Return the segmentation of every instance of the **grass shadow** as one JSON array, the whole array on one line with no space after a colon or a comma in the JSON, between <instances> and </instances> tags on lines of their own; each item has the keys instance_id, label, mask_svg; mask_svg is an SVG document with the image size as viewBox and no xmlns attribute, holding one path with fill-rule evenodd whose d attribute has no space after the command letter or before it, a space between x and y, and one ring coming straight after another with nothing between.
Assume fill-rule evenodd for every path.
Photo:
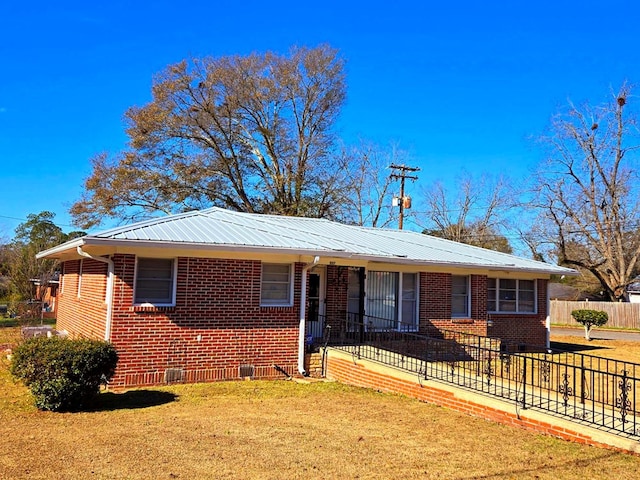
<instances>
[{"instance_id":1,"label":"grass shadow","mask_svg":"<svg viewBox=\"0 0 640 480\"><path fill-rule=\"evenodd\" d=\"M162 405L173 402L178 400L179 396L173 393L156 390L133 390L121 393L106 392L102 393L93 401L91 406L85 410L94 412L101 411L109 411L135 409L139 409Z\"/></svg>"},{"instance_id":2,"label":"grass shadow","mask_svg":"<svg viewBox=\"0 0 640 480\"><path fill-rule=\"evenodd\" d=\"M565 352L569 352L573 353L580 352L582 353L589 352L596 350L608 350L611 348L597 345L587 345L575 343L569 343L563 342L551 341L550 344L551 349L556 350L560 350Z\"/></svg>"}]
</instances>

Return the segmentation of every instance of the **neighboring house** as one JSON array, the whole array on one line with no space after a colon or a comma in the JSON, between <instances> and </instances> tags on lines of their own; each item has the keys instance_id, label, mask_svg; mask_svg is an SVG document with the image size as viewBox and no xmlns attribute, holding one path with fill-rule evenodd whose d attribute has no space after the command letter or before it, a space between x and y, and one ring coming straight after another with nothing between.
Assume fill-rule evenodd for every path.
<instances>
[{"instance_id":1,"label":"neighboring house","mask_svg":"<svg viewBox=\"0 0 640 480\"><path fill-rule=\"evenodd\" d=\"M628 298L630 303L640 303L640 281L636 277L635 281L627 286L627 292Z\"/></svg>"},{"instance_id":2,"label":"neighboring house","mask_svg":"<svg viewBox=\"0 0 640 480\"><path fill-rule=\"evenodd\" d=\"M118 388L178 381L194 382L246 377L275 378L283 372L304 374L305 349L328 325L332 334L354 328L354 322L363 320L367 330L398 329L428 332L448 329L498 337L512 345L525 344L543 345L547 342L548 280L552 274L574 274L573 270L412 232L350 226L326 220L241 213L215 208L145 221L79 238L37 254L39 258L59 258L62 268L58 301L57 329L76 337L102 338L113 342L121 358L111 386Z\"/></svg>"},{"instance_id":3,"label":"neighboring house","mask_svg":"<svg viewBox=\"0 0 640 480\"><path fill-rule=\"evenodd\" d=\"M42 318L55 319L57 312L57 296L59 284L59 274L55 274L53 278L44 284L40 279L32 279L30 280L33 284L35 288L35 294L34 298L40 302L42 310L41 315Z\"/></svg>"},{"instance_id":4,"label":"neighboring house","mask_svg":"<svg viewBox=\"0 0 640 480\"><path fill-rule=\"evenodd\" d=\"M602 301L602 297L579 289L570 285L567 285L562 283L550 282L548 289L550 300L571 301Z\"/></svg>"}]
</instances>

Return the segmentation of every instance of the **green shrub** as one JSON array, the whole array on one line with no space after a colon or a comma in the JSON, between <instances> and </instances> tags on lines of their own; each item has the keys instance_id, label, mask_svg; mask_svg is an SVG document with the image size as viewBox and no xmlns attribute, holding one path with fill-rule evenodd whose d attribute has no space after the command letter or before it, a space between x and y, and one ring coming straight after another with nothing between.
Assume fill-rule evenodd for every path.
<instances>
[{"instance_id":1,"label":"green shrub","mask_svg":"<svg viewBox=\"0 0 640 480\"><path fill-rule=\"evenodd\" d=\"M579 323L583 325L585 329L585 338L591 341L590 334L592 327L599 327L605 325L608 321L608 313L601 311L586 309L578 309L571 312L572 317Z\"/></svg>"},{"instance_id":2,"label":"green shrub","mask_svg":"<svg viewBox=\"0 0 640 480\"><path fill-rule=\"evenodd\" d=\"M74 340L57 337L36 337L21 343L13 352L13 359L10 372L25 383L30 389L34 397L36 406L41 410L62 411L73 411L83 409L99 392L100 385L109 381L114 375L118 357L115 348L107 342L92 340Z\"/></svg>"}]
</instances>

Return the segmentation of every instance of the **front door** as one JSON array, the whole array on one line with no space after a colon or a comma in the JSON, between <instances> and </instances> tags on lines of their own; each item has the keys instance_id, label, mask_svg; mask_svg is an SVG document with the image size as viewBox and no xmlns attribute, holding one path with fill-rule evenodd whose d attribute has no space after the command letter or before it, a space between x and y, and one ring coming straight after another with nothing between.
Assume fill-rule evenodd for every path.
<instances>
[{"instance_id":1,"label":"front door","mask_svg":"<svg viewBox=\"0 0 640 480\"><path fill-rule=\"evenodd\" d=\"M325 270L320 268L316 268L309 273L308 284L308 295L307 338L312 338L312 342L323 338L325 321Z\"/></svg>"}]
</instances>

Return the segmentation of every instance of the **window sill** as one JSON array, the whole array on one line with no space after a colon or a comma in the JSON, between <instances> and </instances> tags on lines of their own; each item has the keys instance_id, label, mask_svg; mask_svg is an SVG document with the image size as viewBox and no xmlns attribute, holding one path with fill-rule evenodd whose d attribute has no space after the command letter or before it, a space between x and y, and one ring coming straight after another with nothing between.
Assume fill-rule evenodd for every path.
<instances>
[{"instance_id":1,"label":"window sill","mask_svg":"<svg viewBox=\"0 0 640 480\"><path fill-rule=\"evenodd\" d=\"M474 320L473 319L465 318L452 318L451 321L452 323L457 324L473 324L474 322Z\"/></svg>"},{"instance_id":2,"label":"window sill","mask_svg":"<svg viewBox=\"0 0 640 480\"><path fill-rule=\"evenodd\" d=\"M537 312L519 312L499 311L491 311L487 312L489 315L493 315L500 316L498 315L507 316L513 315L520 316L524 316L529 315L527 316L537 315Z\"/></svg>"},{"instance_id":3,"label":"window sill","mask_svg":"<svg viewBox=\"0 0 640 480\"><path fill-rule=\"evenodd\" d=\"M130 311L138 313L151 312L172 312L176 309L174 305L161 306L151 305L135 305L130 307Z\"/></svg>"}]
</instances>

